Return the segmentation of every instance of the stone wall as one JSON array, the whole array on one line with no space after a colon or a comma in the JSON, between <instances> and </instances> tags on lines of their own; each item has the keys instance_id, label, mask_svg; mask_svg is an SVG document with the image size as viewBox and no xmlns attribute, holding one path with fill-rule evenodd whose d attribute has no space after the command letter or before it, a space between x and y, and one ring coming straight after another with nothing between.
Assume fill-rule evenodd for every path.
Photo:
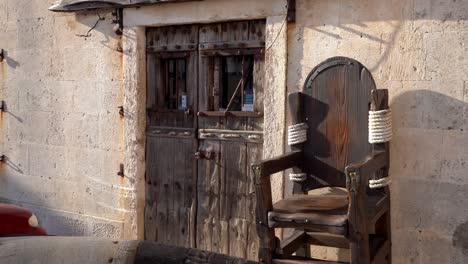
<instances>
[{"instance_id":1,"label":"stone wall","mask_svg":"<svg viewBox=\"0 0 468 264\"><path fill-rule=\"evenodd\" d=\"M132 227L125 222L135 213L134 204L135 194L134 183L116 175L124 158L123 120L118 113L118 108L124 101L122 53L117 51L121 45L121 39L113 33L110 11L99 11L100 21L96 11L73 14L52 13L47 9L53 1L3 0L0 4L0 48L5 50L6 58L0 65L0 99L6 102L6 112L0 113L0 153L6 155L6 161L0 165L0 199L23 205L36 213L44 226L51 234L70 235L86 235L135 239L136 231L125 231Z\"/></svg>"},{"instance_id":2,"label":"stone wall","mask_svg":"<svg viewBox=\"0 0 468 264\"><path fill-rule=\"evenodd\" d=\"M298 0L298 21L288 26L288 92L300 90L307 75L315 65L332 56L348 56L361 62L370 69L379 87L389 89L394 116L394 138L391 144L392 209L393 245L393 263L468 263L468 257L468 176L467 172L468 152L468 52L468 2L461 0L320 0L314 1Z\"/></svg>"}]
</instances>

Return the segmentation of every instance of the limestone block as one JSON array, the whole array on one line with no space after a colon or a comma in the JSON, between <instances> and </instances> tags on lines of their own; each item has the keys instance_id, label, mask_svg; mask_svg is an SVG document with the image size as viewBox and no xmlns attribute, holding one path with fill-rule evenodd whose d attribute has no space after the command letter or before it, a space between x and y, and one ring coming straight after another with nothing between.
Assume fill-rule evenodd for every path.
<instances>
[{"instance_id":1,"label":"limestone block","mask_svg":"<svg viewBox=\"0 0 468 264\"><path fill-rule=\"evenodd\" d=\"M419 232L412 230L408 230L392 229L392 264L420 264L421 254L423 254L420 249L421 247L420 243Z\"/></svg>"},{"instance_id":2,"label":"limestone block","mask_svg":"<svg viewBox=\"0 0 468 264\"><path fill-rule=\"evenodd\" d=\"M297 2L296 6L297 18L297 24L307 26L305 27L327 24L338 25L340 16L339 15L342 1L312 1L302 0ZM332 16L328 14L336 14Z\"/></svg>"},{"instance_id":3,"label":"limestone block","mask_svg":"<svg viewBox=\"0 0 468 264\"><path fill-rule=\"evenodd\" d=\"M451 131L446 131L443 136L442 155L441 178L444 182L445 181L458 184L468 184L468 179L466 170L468 162L468 137L467 132Z\"/></svg>"},{"instance_id":4,"label":"limestone block","mask_svg":"<svg viewBox=\"0 0 468 264\"><path fill-rule=\"evenodd\" d=\"M124 69L123 73L124 79L124 107L127 116L124 119L124 135L125 155L124 159L126 179L138 190L137 194L132 202L136 204L137 208L136 213L130 214L125 223L124 237L135 239L137 238L144 239L144 216L145 198L144 194L145 184L144 178L145 172L145 138L146 120L145 116L146 108L146 49L145 51L146 32L144 27L136 27L134 28L124 28L123 41L123 48L124 52L123 61ZM140 67L135 67L135 65L140 65Z\"/></svg>"},{"instance_id":5,"label":"limestone block","mask_svg":"<svg viewBox=\"0 0 468 264\"><path fill-rule=\"evenodd\" d=\"M22 19L41 18L45 17L52 16L51 12L47 8L55 1L53 0L36 1L24 0L6 0L3 2L7 2L8 20L12 21L16 20L20 18Z\"/></svg>"},{"instance_id":6,"label":"limestone block","mask_svg":"<svg viewBox=\"0 0 468 264\"><path fill-rule=\"evenodd\" d=\"M397 229L414 230L429 230L445 236L451 236L455 231L457 226L465 222L468 216L467 211L463 209L468 201L468 195L466 192L467 185L463 184L456 184L444 182L413 179L408 180L400 179L392 182L392 191L395 195L392 196L392 227Z\"/></svg>"},{"instance_id":7,"label":"limestone block","mask_svg":"<svg viewBox=\"0 0 468 264\"><path fill-rule=\"evenodd\" d=\"M123 226L123 222L111 221L103 221L97 220L92 222L90 220L91 226L91 227L90 231L88 235L96 237L101 237L112 238L117 239L122 237Z\"/></svg>"},{"instance_id":8,"label":"limestone block","mask_svg":"<svg viewBox=\"0 0 468 264\"><path fill-rule=\"evenodd\" d=\"M58 179L53 180L53 185L52 185L54 193L52 197L48 197L44 206L58 210L60 210L77 213L79 214L83 214L85 210L85 203L83 195L84 193L84 187L81 178L76 178L68 178L64 180Z\"/></svg>"},{"instance_id":9,"label":"limestone block","mask_svg":"<svg viewBox=\"0 0 468 264\"><path fill-rule=\"evenodd\" d=\"M20 143L15 141L4 141L3 143L2 154L5 155L5 159L4 163L1 168L1 173L8 173L12 170L20 174L28 175L30 174L29 151L29 145Z\"/></svg>"},{"instance_id":10,"label":"limestone block","mask_svg":"<svg viewBox=\"0 0 468 264\"><path fill-rule=\"evenodd\" d=\"M395 130L403 127L432 129L459 130L463 129L464 124L463 109L467 106L463 101L463 89L464 83L460 80L448 80L444 81L415 81L391 82L388 88L391 98L391 106L393 110L393 118Z\"/></svg>"},{"instance_id":11,"label":"limestone block","mask_svg":"<svg viewBox=\"0 0 468 264\"><path fill-rule=\"evenodd\" d=\"M96 81L92 80L81 80L77 81L70 81L72 87L70 87L72 90L72 109L68 112L77 113L85 113L89 115L93 115L97 116L99 114L101 106L101 97L102 97L100 89L101 88L96 85Z\"/></svg>"},{"instance_id":12,"label":"limestone block","mask_svg":"<svg viewBox=\"0 0 468 264\"><path fill-rule=\"evenodd\" d=\"M421 263L462 263L462 262L451 261L454 260L454 249L452 246L452 237L440 235L434 232L426 231L422 232L420 237L421 251ZM434 253L437 252L437 254Z\"/></svg>"},{"instance_id":13,"label":"limestone block","mask_svg":"<svg viewBox=\"0 0 468 264\"><path fill-rule=\"evenodd\" d=\"M77 236L81 236L86 235L87 229L87 218L83 216L79 216L78 214L74 214L52 210L51 209L34 206L29 206L26 204L22 205L26 207L33 211L37 216L41 224L50 235Z\"/></svg>"},{"instance_id":14,"label":"limestone block","mask_svg":"<svg viewBox=\"0 0 468 264\"><path fill-rule=\"evenodd\" d=\"M25 19L21 19L17 21L16 27L16 31L17 45L16 49L36 49L44 51L46 49L48 49L53 46L54 42L54 34L53 30L54 18L49 16L45 17Z\"/></svg>"},{"instance_id":15,"label":"limestone block","mask_svg":"<svg viewBox=\"0 0 468 264\"><path fill-rule=\"evenodd\" d=\"M1 44L2 48L7 51L7 54L13 50L16 49L17 45L17 38L16 31L11 29L10 29L8 25L12 23L6 23L5 21L5 24L1 26L4 27L0 31L0 37L2 41Z\"/></svg>"},{"instance_id":16,"label":"limestone block","mask_svg":"<svg viewBox=\"0 0 468 264\"><path fill-rule=\"evenodd\" d=\"M122 106L124 98L123 93L124 95L124 85L122 81L116 80L98 80L96 83L96 88L101 95L100 110L102 112L113 112L117 109L116 106Z\"/></svg>"},{"instance_id":17,"label":"limestone block","mask_svg":"<svg viewBox=\"0 0 468 264\"><path fill-rule=\"evenodd\" d=\"M97 129L99 126L99 116L90 114L82 113L68 113L64 118L65 133L67 136L67 144L74 147L91 148L95 148L99 147L99 129Z\"/></svg>"},{"instance_id":18,"label":"limestone block","mask_svg":"<svg viewBox=\"0 0 468 264\"><path fill-rule=\"evenodd\" d=\"M444 0L414 0L414 31L429 32L452 31L457 31L461 28L466 28L468 24L468 2L461 0L450 1Z\"/></svg>"},{"instance_id":19,"label":"limestone block","mask_svg":"<svg viewBox=\"0 0 468 264\"><path fill-rule=\"evenodd\" d=\"M288 61L288 92L302 90L305 79L311 70L319 63L330 57L336 56L340 38L341 38L339 29L333 25L325 25L320 25L313 28L303 27L295 25L294 35L288 39L289 44ZM322 1L318 2L314 1L316 3L325 3Z\"/></svg>"},{"instance_id":20,"label":"limestone block","mask_svg":"<svg viewBox=\"0 0 468 264\"><path fill-rule=\"evenodd\" d=\"M382 48L385 44L379 33L374 33L365 29L356 30L350 25L340 25L340 36L342 39L339 43L336 51L335 52L335 56L346 56L357 60L367 67L374 76L378 76L377 71L382 62L381 53Z\"/></svg>"},{"instance_id":21,"label":"limestone block","mask_svg":"<svg viewBox=\"0 0 468 264\"><path fill-rule=\"evenodd\" d=\"M41 49L28 49L24 50L14 50L8 53L7 66L8 72L8 76L7 80L17 79L20 78L32 80L41 80L50 77L54 75L54 66L52 65L53 61L53 55L48 52L45 52Z\"/></svg>"},{"instance_id":22,"label":"limestone block","mask_svg":"<svg viewBox=\"0 0 468 264\"><path fill-rule=\"evenodd\" d=\"M88 184L86 188L86 194L84 194L84 212L85 214L107 219L119 220L123 220L125 215L131 210L133 205L132 200L136 190L115 185L106 184L104 181L100 182L95 182L92 185L92 181L88 178Z\"/></svg>"},{"instance_id":23,"label":"limestone block","mask_svg":"<svg viewBox=\"0 0 468 264\"><path fill-rule=\"evenodd\" d=\"M66 154L68 162L67 170L70 175L74 175L85 179L89 177L99 177L103 172L102 162L105 151L99 149L83 148L77 148L72 146L68 146L66 150Z\"/></svg>"},{"instance_id":24,"label":"limestone block","mask_svg":"<svg viewBox=\"0 0 468 264\"><path fill-rule=\"evenodd\" d=\"M120 110L114 105L109 105L115 108L108 112L104 112L99 115L99 134L100 138L99 143L100 143L99 147L104 150L123 151L124 146L123 143L123 122L122 118L118 112Z\"/></svg>"},{"instance_id":25,"label":"limestone block","mask_svg":"<svg viewBox=\"0 0 468 264\"><path fill-rule=\"evenodd\" d=\"M286 119L285 115L286 95L287 91L286 86L286 69L287 65L286 61L287 51L287 24L282 23L285 18L281 15L276 17L271 17L267 19L266 37L266 46L270 48L265 55L265 65L275 65L275 67L267 67L264 82L265 91L264 106L265 119L263 152L265 158L270 158L284 153L284 126ZM272 177L273 201L283 198L283 177Z\"/></svg>"},{"instance_id":26,"label":"limestone block","mask_svg":"<svg viewBox=\"0 0 468 264\"><path fill-rule=\"evenodd\" d=\"M52 178L29 176L22 175L13 171L4 174L1 180L2 185L1 188L1 196L9 201L35 204L41 206L48 206L48 203L56 201L55 194L54 181ZM37 186L41 186L40 190Z\"/></svg>"},{"instance_id":27,"label":"limestone block","mask_svg":"<svg viewBox=\"0 0 468 264\"><path fill-rule=\"evenodd\" d=\"M463 111L463 118L464 122L463 129L464 131L468 131L468 82L466 81L465 80L464 87L464 96L463 100L464 104Z\"/></svg>"},{"instance_id":28,"label":"limestone block","mask_svg":"<svg viewBox=\"0 0 468 264\"><path fill-rule=\"evenodd\" d=\"M96 64L96 76L101 80L123 80L123 66L122 53L116 50L122 46L119 42L110 42L105 45L100 46L96 48L96 59L99 63Z\"/></svg>"},{"instance_id":29,"label":"limestone block","mask_svg":"<svg viewBox=\"0 0 468 264\"><path fill-rule=\"evenodd\" d=\"M2 1L1 3L0 1L0 28L5 29L7 25L7 3L6 1Z\"/></svg>"},{"instance_id":30,"label":"limestone block","mask_svg":"<svg viewBox=\"0 0 468 264\"><path fill-rule=\"evenodd\" d=\"M93 49L77 47L64 47L66 48L54 50L50 55L53 56L53 67L50 67L54 73L53 77L55 77L61 80L69 81L86 80L94 80L96 77L96 65L98 62L96 59L96 51Z\"/></svg>"},{"instance_id":31,"label":"limestone block","mask_svg":"<svg viewBox=\"0 0 468 264\"><path fill-rule=\"evenodd\" d=\"M364 31L369 34L390 33L394 33L399 24L403 21L410 19L412 15L412 1L406 1L395 0L385 1L373 1L369 0L361 1L345 0L340 3L341 4L339 12L340 25L345 25L357 31Z\"/></svg>"},{"instance_id":32,"label":"limestone block","mask_svg":"<svg viewBox=\"0 0 468 264\"><path fill-rule=\"evenodd\" d=\"M31 175L39 177L41 176L49 178L51 177L55 179L58 178L63 178L67 176L68 160L66 156L66 151L64 147L49 146L45 145L37 144L31 144L29 147L29 155L31 170Z\"/></svg>"},{"instance_id":33,"label":"limestone block","mask_svg":"<svg viewBox=\"0 0 468 264\"><path fill-rule=\"evenodd\" d=\"M399 129L395 134L391 142L391 159L390 174L393 179L408 179L440 180L441 178L442 155L441 148L443 141L443 132L433 130L431 131L420 129Z\"/></svg>"},{"instance_id":34,"label":"limestone block","mask_svg":"<svg viewBox=\"0 0 468 264\"><path fill-rule=\"evenodd\" d=\"M100 16L103 20L99 20L98 15L94 12L81 12L77 13L66 14L65 16L55 17L54 30L55 42L58 47L80 47L91 48L102 44L106 45L111 41L115 41L116 36L112 30L114 24L110 23L113 19L110 12L99 12ZM96 27L92 31L91 28L97 23Z\"/></svg>"},{"instance_id":35,"label":"limestone block","mask_svg":"<svg viewBox=\"0 0 468 264\"><path fill-rule=\"evenodd\" d=\"M49 124L50 120L51 114L50 112L38 111L31 112L23 112L24 120L25 124L23 132L24 132L26 136L26 140L29 142L33 142L39 144L44 144L48 137ZM45 171L48 169L44 167ZM38 150L35 147L34 150ZM33 149L30 150L33 151ZM42 162L37 162L40 163Z\"/></svg>"},{"instance_id":36,"label":"limestone block","mask_svg":"<svg viewBox=\"0 0 468 264\"><path fill-rule=\"evenodd\" d=\"M427 76L432 79L445 80L466 80L468 77L468 58L466 55L468 51L468 31L452 31L448 32L442 32L424 33L424 44L427 50L427 59L426 64Z\"/></svg>"},{"instance_id":37,"label":"limestone block","mask_svg":"<svg viewBox=\"0 0 468 264\"><path fill-rule=\"evenodd\" d=\"M382 51L380 55L380 61L379 70L381 79L394 80L424 80L426 77L426 56L422 33L416 33L406 30L409 24L401 24L404 22L396 22L395 32L382 34Z\"/></svg>"},{"instance_id":38,"label":"limestone block","mask_svg":"<svg viewBox=\"0 0 468 264\"><path fill-rule=\"evenodd\" d=\"M71 82L62 81L18 79L13 85L17 87L17 91L19 94L19 106L22 111L48 111L67 112L72 111L72 107L73 91L75 84ZM7 101L10 103L11 99Z\"/></svg>"}]
</instances>

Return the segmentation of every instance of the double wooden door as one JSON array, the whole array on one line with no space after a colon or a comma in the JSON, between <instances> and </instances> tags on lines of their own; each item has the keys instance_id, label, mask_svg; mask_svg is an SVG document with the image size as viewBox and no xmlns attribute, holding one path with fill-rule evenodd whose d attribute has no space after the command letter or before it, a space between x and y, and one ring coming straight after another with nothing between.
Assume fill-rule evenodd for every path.
<instances>
[{"instance_id":1,"label":"double wooden door","mask_svg":"<svg viewBox=\"0 0 468 264\"><path fill-rule=\"evenodd\" d=\"M257 259L258 245L255 223L255 186L249 164L262 158L263 128L263 105L264 45L265 22L260 20L212 24L149 28L147 32L147 125L145 238L167 244L201 249L251 259Z\"/></svg>"}]
</instances>

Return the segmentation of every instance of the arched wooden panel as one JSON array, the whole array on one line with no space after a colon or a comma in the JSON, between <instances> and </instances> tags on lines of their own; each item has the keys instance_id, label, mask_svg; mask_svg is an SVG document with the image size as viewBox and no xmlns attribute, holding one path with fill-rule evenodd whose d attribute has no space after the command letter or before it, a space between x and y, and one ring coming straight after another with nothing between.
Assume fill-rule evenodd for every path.
<instances>
[{"instance_id":1,"label":"arched wooden panel","mask_svg":"<svg viewBox=\"0 0 468 264\"><path fill-rule=\"evenodd\" d=\"M361 160L371 153L371 146L368 142L368 112L371 99L371 90L376 88L374 81L370 73L362 64L355 60L343 57L333 57L320 64L311 71L305 83L303 93L303 120L309 124L308 139L303 148L305 157L304 171L314 176L311 182L317 180L323 185L328 185L343 187L347 186L344 171L347 165Z\"/></svg>"}]
</instances>

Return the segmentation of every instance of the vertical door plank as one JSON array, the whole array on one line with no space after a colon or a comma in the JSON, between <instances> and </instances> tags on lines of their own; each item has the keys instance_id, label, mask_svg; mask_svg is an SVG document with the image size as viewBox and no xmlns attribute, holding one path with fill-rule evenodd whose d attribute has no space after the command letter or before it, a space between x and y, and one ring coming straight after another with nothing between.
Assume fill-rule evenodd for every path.
<instances>
[{"instance_id":1,"label":"vertical door plank","mask_svg":"<svg viewBox=\"0 0 468 264\"><path fill-rule=\"evenodd\" d=\"M250 168L250 164L262 159L263 155L263 144L257 144L247 143L247 160L246 164L247 186L246 214L247 226L247 239L246 254L246 258L250 260L258 260L258 256L259 240L256 227L256 207L255 180L253 172Z\"/></svg>"},{"instance_id":2,"label":"vertical door plank","mask_svg":"<svg viewBox=\"0 0 468 264\"><path fill-rule=\"evenodd\" d=\"M220 236L220 223L214 218L219 216L220 212L219 195L219 189L221 169L219 159L208 160L206 159L200 159L198 167L198 182L197 186L198 196L197 225L197 248L204 250L213 251L218 247ZM200 149L206 151L212 151L216 153L220 153L220 145L216 142L210 142L202 141L200 144Z\"/></svg>"}]
</instances>

